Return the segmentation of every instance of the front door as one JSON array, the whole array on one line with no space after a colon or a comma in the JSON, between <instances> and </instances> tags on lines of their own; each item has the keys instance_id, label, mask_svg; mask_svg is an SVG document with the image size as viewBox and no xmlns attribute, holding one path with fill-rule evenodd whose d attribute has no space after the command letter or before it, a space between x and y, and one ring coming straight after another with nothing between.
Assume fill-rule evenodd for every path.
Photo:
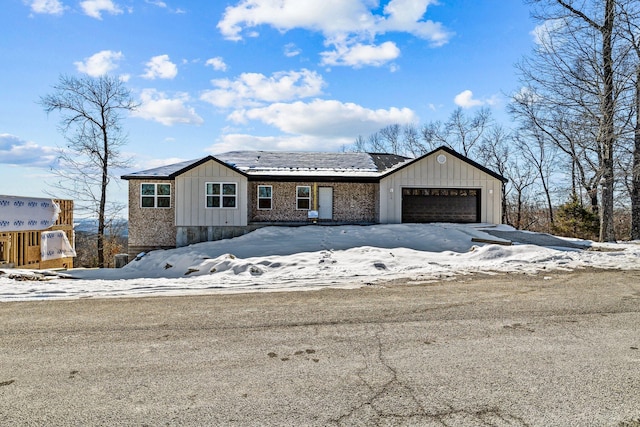
<instances>
[{"instance_id":1,"label":"front door","mask_svg":"<svg viewBox=\"0 0 640 427\"><path fill-rule=\"evenodd\" d=\"M333 203L333 191L332 187L319 187L318 202L318 218L321 220L332 220Z\"/></svg>"}]
</instances>

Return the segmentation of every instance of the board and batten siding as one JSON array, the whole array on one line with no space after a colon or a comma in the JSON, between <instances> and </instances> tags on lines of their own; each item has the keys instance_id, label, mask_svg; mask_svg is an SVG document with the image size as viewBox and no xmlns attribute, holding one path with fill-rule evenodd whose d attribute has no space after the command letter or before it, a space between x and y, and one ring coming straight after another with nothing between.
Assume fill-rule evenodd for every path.
<instances>
[{"instance_id":1,"label":"board and batten siding","mask_svg":"<svg viewBox=\"0 0 640 427\"><path fill-rule=\"evenodd\" d=\"M213 160L209 160L175 178L176 192L176 226L180 227L201 226L247 226L247 177ZM206 208L206 191L205 186L207 182L237 183L237 199L236 208Z\"/></svg>"},{"instance_id":2,"label":"board and batten siding","mask_svg":"<svg viewBox=\"0 0 640 427\"><path fill-rule=\"evenodd\" d=\"M500 224L502 220L502 206L501 202L502 182L498 179L441 149L383 178L380 182L380 223L402 223L402 188L457 188L480 189L481 205L480 222ZM436 160L439 155L446 155L446 162L442 165Z\"/></svg>"}]
</instances>

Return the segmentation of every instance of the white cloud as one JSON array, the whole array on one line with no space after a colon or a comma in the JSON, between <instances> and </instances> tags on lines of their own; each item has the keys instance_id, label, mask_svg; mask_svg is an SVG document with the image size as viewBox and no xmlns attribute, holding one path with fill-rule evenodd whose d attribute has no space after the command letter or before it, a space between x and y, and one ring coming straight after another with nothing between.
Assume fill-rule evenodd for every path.
<instances>
[{"instance_id":1,"label":"white cloud","mask_svg":"<svg viewBox=\"0 0 640 427\"><path fill-rule=\"evenodd\" d=\"M317 99L307 103L301 102L272 104L266 107L235 111L229 115L229 119L237 123L245 123L249 120L257 120L274 127L287 134L306 135L331 138L348 139L350 143L358 135L370 134L388 125L397 123L404 124L417 122L417 117L413 111L407 108L395 108L372 110L353 103L344 103L334 100L323 100Z\"/></svg>"},{"instance_id":2,"label":"white cloud","mask_svg":"<svg viewBox=\"0 0 640 427\"><path fill-rule=\"evenodd\" d=\"M500 100L499 95L494 95L488 98L482 99L474 99L472 90L466 90L455 96L454 101L455 104L463 108L472 108L478 106L488 105L493 106L499 104Z\"/></svg>"},{"instance_id":3,"label":"white cloud","mask_svg":"<svg viewBox=\"0 0 640 427\"><path fill-rule=\"evenodd\" d=\"M227 70L227 66L222 57L215 57L207 60L205 64L206 65L212 66L214 70L221 71L225 71Z\"/></svg>"},{"instance_id":4,"label":"white cloud","mask_svg":"<svg viewBox=\"0 0 640 427\"><path fill-rule=\"evenodd\" d=\"M87 0L80 2L80 5L86 15L98 19L102 20L102 12L106 12L110 14L115 15L123 13L122 9L116 4L111 0Z\"/></svg>"},{"instance_id":5,"label":"white cloud","mask_svg":"<svg viewBox=\"0 0 640 427\"><path fill-rule=\"evenodd\" d=\"M322 60L321 65L344 65L359 68L363 66L381 66L395 59L400 55L400 51L394 42L387 41L378 46L374 45L366 45L358 43L351 45L336 45L336 50L329 52L321 52Z\"/></svg>"},{"instance_id":6,"label":"white cloud","mask_svg":"<svg viewBox=\"0 0 640 427\"><path fill-rule=\"evenodd\" d=\"M164 9L171 13L178 14L182 14L187 13L182 9L178 8L174 9L170 8L168 4L166 2L158 0L145 0L145 3L155 6L159 8Z\"/></svg>"},{"instance_id":7,"label":"white cloud","mask_svg":"<svg viewBox=\"0 0 640 427\"><path fill-rule=\"evenodd\" d=\"M329 151L336 149L353 142L353 138L342 140L329 140L323 138L304 135L258 136L238 133L222 135L218 141L206 150L214 154L237 150L253 150L276 151L307 151L316 150Z\"/></svg>"},{"instance_id":8,"label":"white cloud","mask_svg":"<svg viewBox=\"0 0 640 427\"><path fill-rule=\"evenodd\" d=\"M162 8L166 8L168 7L166 3L164 1L150 0L145 0L145 3L149 4Z\"/></svg>"},{"instance_id":9,"label":"white cloud","mask_svg":"<svg viewBox=\"0 0 640 427\"><path fill-rule=\"evenodd\" d=\"M442 24L428 20L422 20L429 6L433 4L437 4L438 0L391 0L384 8L385 18L378 22L377 32L406 32L429 41L432 46L441 46L447 43L453 34L446 30Z\"/></svg>"},{"instance_id":10,"label":"white cloud","mask_svg":"<svg viewBox=\"0 0 640 427\"><path fill-rule=\"evenodd\" d=\"M532 104L541 100L541 96L536 93L531 87L521 87L520 90L513 95L513 99L520 103L527 104Z\"/></svg>"},{"instance_id":11,"label":"white cloud","mask_svg":"<svg viewBox=\"0 0 640 427\"><path fill-rule=\"evenodd\" d=\"M165 93L152 89L144 89L140 95L141 104L132 114L132 116L155 121L167 126L171 126L175 124L192 124L199 125L205 121L196 113L194 108L187 106L186 103L190 100L187 94L178 94L173 98L169 98Z\"/></svg>"},{"instance_id":12,"label":"white cloud","mask_svg":"<svg viewBox=\"0 0 640 427\"><path fill-rule=\"evenodd\" d=\"M532 36L535 43L540 46L549 46L552 40L553 34L564 28L567 24L561 19L550 19L552 20L547 20L540 24L535 27L530 33Z\"/></svg>"},{"instance_id":13,"label":"white cloud","mask_svg":"<svg viewBox=\"0 0 640 427\"><path fill-rule=\"evenodd\" d=\"M336 65L358 66L369 65L379 66L385 60L393 59L399 55L398 47L384 42L375 48L372 42L376 37L392 32L408 33L427 41L433 46L443 46L452 37L452 33L446 30L441 23L423 19L429 6L438 0L391 0L384 8L381 14L377 11L379 5L377 1L363 0L284 0L276 2L268 0L241 0L237 5L227 7L223 17L218 23L217 27L224 37L230 40L241 40L246 31L265 24L284 32L298 28L322 33L325 37L325 45L334 46L334 55L325 56L325 61L331 61ZM343 58L342 52L351 53L351 57Z\"/></svg>"},{"instance_id":14,"label":"white cloud","mask_svg":"<svg viewBox=\"0 0 640 427\"><path fill-rule=\"evenodd\" d=\"M206 91L201 95L201 100L205 101L222 108L247 106L257 106L267 102L278 102L315 96L321 93L325 83L322 77L316 72L303 69L299 71L288 71L278 72L269 77L259 73L243 73L234 80L226 79L213 80L212 84L218 88Z\"/></svg>"},{"instance_id":15,"label":"white cloud","mask_svg":"<svg viewBox=\"0 0 640 427\"><path fill-rule=\"evenodd\" d=\"M84 62L73 62L78 71L90 75L88 76L97 77L107 74L118 67L117 62L123 59L123 55L122 52L116 52L108 50L104 50L95 54L90 57L86 58Z\"/></svg>"},{"instance_id":16,"label":"white cloud","mask_svg":"<svg viewBox=\"0 0 640 427\"><path fill-rule=\"evenodd\" d=\"M45 14L60 15L64 12L65 6L58 0L33 0L29 2L31 9L34 13Z\"/></svg>"},{"instance_id":17,"label":"white cloud","mask_svg":"<svg viewBox=\"0 0 640 427\"><path fill-rule=\"evenodd\" d=\"M293 43L289 43L284 46L284 53L286 57L294 57L300 54L301 50Z\"/></svg>"},{"instance_id":18,"label":"white cloud","mask_svg":"<svg viewBox=\"0 0 640 427\"><path fill-rule=\"evenodd\" d=\"M135 165L129 169L136 170L146 170L174 164L189 160L184 158L174 157L169 158L165 158L161 159L154 158L150 159L145 159L139 162Z\"/></svg>"},{"instance_id":19,"label":"white cloud","mask_svg":"<svg viewBox=\"0 0 640 427\"><path fill-rule=\"evenodd\" d=\"M0 134L0 164L4 164L28 166L47 167L55 163L57 156L57 149L54 147L41 146L33 142L24 140L16 136L9 134Z\"/></svg>"},{"instance_id":20,"label":"white cloud","mask_svg":"<svg viewBox=\"0 0 640 427\"><path fill-rule=\"evenodd\" d=\"M175 78L178 72L177 67L174 63L171 62L168 55L160 55L158 56L152 57L150 61L146 63L146 73L141 77L148 79L154 79L158 78L165 79L171 79Z\"/></svg>"}]
</instances>

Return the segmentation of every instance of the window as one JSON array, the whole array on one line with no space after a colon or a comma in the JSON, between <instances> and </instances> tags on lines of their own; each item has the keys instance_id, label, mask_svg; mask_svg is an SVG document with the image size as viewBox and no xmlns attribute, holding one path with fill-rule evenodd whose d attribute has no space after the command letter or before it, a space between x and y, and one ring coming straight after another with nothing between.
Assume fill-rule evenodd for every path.
<instances>
[{"instance_id":1,"label":"window","mask_svg":"<svg viewBox=\"0 0 640 427\"><path fill-rule=\"evenodd\" d=\"M170 208L171 204L171 184L142 183L141 186L141 207L146 208Z\"/></svg>"},{"instance_id":2,"label":"window","mask_svg":"<svg viewBox=\"0 0 640 427\"><path fill-rule=\"evenodd\" d=\"M258 210L268 210L272 209L272 186L268 185L258 185Z\"/></svg>"},{"instance_id":3,"label":"window","mask_svg":"<svg viewBox=\"0 0 640 427\"><path fill-rule=\"evenodd\" d=\"M206 208L237 208L237 183L206 183Z\"/></svg>"},{"instance_id":4,"label":"window","mask_svg":"<svg viewBox=\"0 0 640 427\"><path fill-rule=\"evenodd\" d=\"M300 210L309 210L311 206L311 190L310 186L297 186L296 189L297 195L296 193L297 209Z\"/></svg>"}]
</instances>

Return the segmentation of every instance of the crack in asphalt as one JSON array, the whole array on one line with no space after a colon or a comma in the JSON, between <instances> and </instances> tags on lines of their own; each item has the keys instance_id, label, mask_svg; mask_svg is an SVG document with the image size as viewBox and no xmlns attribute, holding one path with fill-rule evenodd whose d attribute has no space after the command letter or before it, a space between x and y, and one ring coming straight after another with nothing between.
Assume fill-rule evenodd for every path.
<instances>
[{"instance_id":1,"label":"crack in asphalt","mask_svg":"<svg viewBox=\"0 0 640 427\"><path fill-rule=\"evenodd\" d=\"M330 421L339 426L351 425L354 416L361 422L373 422L377 425L386 424L390 421L405 421L409 420L426 422L426 421L438 423L444 427L459 425L460 420L466 424L471 423L491 427L505 426L520 427L531 427L520 417L505 413L498 408L484 408L476 410L468 409L457 409L449 404L444 405L449 408L439 412L430 412L425 409L413 389L399 378L398 372L385 357L384 346L380 334L384 326L380 325L380 329L376 331L374 337L376 343L375 350L376 362L382 365L390 377L385 383L377 387L365 378L364 374L372 368L365 354L361 353L365 360L365 366L357 373L358 377L371 395L364 401L353 407L346 413ZM405 408L413 408L404 413L392 413L385 411L383 399L390 398L397 404L399 399L405 399ZM372 412L374 420L364 420L362 416Z\"/></svg>"}]
</instances>

